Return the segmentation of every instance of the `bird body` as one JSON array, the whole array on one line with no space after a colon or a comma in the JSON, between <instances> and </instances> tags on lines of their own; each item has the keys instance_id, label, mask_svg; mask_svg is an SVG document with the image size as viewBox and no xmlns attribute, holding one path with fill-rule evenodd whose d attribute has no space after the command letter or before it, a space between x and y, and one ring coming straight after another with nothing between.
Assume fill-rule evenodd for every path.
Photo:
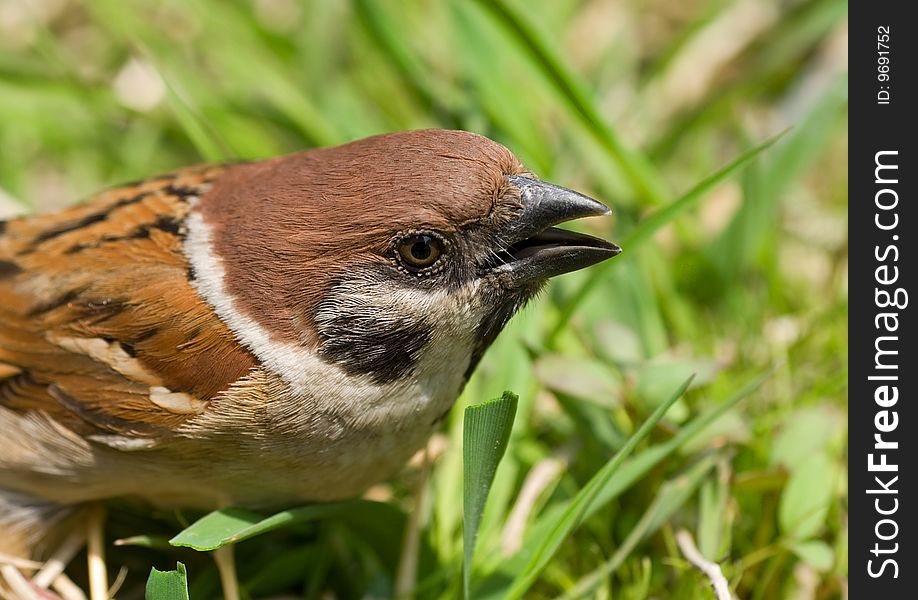
<instances>
[{"instance_id":1,"label":"bird body","mask_svg":"<svg viewBox=\"0 0 918 600\"><path fill-rule=\"evenodd\" d=\"M424 443L450 409L482 354L508 320L550 277L616 255L618 247L598 239L553 228L556 223L608 211L595 200L536 180L506 148L483 137L462 132L429 130L386 135L253 163L192 168L106 191L79 206L0 224L0 552L34 544L55 509L118 496L135 496L160 506L211 508L228 505L261 507L353 497L398 469Z\"/></svg>"}]
</instances>

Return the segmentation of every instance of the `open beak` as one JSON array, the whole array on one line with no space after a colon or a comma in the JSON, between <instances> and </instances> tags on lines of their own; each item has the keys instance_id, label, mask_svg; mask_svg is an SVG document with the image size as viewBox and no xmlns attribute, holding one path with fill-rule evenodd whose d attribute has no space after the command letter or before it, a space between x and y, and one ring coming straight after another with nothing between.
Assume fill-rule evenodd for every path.
<instances>
[{"instance_id":1,"label":"open beak","mask_svg":"<svg viewBox=\"0 0 918 600\"><path fill-rule=\"evenodd\" d=\"M507 229L505 236L510 245L501 251L502 262L492 269L496 272L508 274L513 285L520 286L584 268L618 255L622 250L616 245L599 238L553 227L554 225L583 217L607 215L612 213L607 206L589 197L559 186L520 176L508 176L509 182L519 189L523 212Z\"/></svg>"}]
</instances>

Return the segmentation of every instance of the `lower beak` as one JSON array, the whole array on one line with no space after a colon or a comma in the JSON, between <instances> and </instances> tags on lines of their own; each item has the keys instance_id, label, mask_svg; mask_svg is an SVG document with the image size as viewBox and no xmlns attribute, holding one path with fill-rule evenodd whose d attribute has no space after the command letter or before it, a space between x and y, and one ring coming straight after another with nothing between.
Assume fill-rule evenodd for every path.
<instances>
[{"instance_id":1,"label":"lower beak","mask_svg":"<svg viewBox=\"0 0 918 600\"><path fill-rule=\"evenodd\" d=\"M587 267L618 255L622 251L617 245L595 237L553 227L557 224L584 217L607 215L611 213L608 207L593 199L568 189L521 176L509 176L508 181L518 189L523 207L521 215L509 225L505 237L512 243L501 251L502 263L492 269L497 272L505 274L513 286L522 286Z\"/></svg>"}]
</instances>

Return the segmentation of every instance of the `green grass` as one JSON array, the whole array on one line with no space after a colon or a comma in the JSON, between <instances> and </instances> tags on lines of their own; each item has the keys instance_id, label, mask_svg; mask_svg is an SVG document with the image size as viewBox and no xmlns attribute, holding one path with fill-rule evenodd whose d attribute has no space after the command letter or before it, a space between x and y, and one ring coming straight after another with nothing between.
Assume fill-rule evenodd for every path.
<instances>
[{"instance_id":1,"label":"green grass","mask_svg":"<svg viewBox=\"0 0 918 600\"><path fill-rule=\"evenodd\" d=\"M847 572L846 412L847 394L847 155L846 4L843 0L641 2L637 0L332 2L180 0L11 2L0 17L0 212L46 210L72 202L104 186L203 161L263 157L399 129L445 127L473 130L503 142L544 178L606 200L617 216L582 226L624 245L624 255L589 271L564 276L511 323L488 354L439 435L441 449L428 471L411 466L364 501L321 513L294 507L291 516L229 514L259 534L235 545L241 587L252 597L391 597L398 588L424 599L457 598L463 591L463 408L512 389L519 397L516 418L483 511L469 575L473 597L580 598L714 598L707 581L680 553L674 534L687 529L706 558L719 562L738 598L842 598ZM108 535L133 542L109 549L110 570L130 569L120 598L141 597L152 566L167 571L184 562L192 600L219 597L219 578L208 554L167 544L199 515L164 514L128 503L110 513ZM133 59L159 74L125 86ZM400 564L410 554L417 567L412 585L399 582ZM670 399L675 403L653 427L640 427ZM693 372L696 376L681 398L672 396ZM405 546L412 525L418 544ZM615 473L598 482L611 463Z\"/></svg>"}]
</instances>

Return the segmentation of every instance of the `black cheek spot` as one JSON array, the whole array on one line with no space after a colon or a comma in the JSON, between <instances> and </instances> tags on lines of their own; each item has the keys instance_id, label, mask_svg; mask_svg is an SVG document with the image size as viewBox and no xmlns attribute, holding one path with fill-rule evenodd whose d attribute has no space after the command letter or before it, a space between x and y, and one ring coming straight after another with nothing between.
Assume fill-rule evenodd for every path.
<instances>
[{"instance_id":1,"label":"black cheek spot","mask_svg":"<svg viewBox=\"0 0 918 600\"><path fill-rule=\"evenodd\" d=\"M430 341L433 331L432 326L424 321L416 321L380 319L371 315L344 314L320 324L322 341L320 356L341 366L349 375L368 375L377 384L389 383L406 375L413 369L424 346Z\"/></svg>"}]
</instances>

